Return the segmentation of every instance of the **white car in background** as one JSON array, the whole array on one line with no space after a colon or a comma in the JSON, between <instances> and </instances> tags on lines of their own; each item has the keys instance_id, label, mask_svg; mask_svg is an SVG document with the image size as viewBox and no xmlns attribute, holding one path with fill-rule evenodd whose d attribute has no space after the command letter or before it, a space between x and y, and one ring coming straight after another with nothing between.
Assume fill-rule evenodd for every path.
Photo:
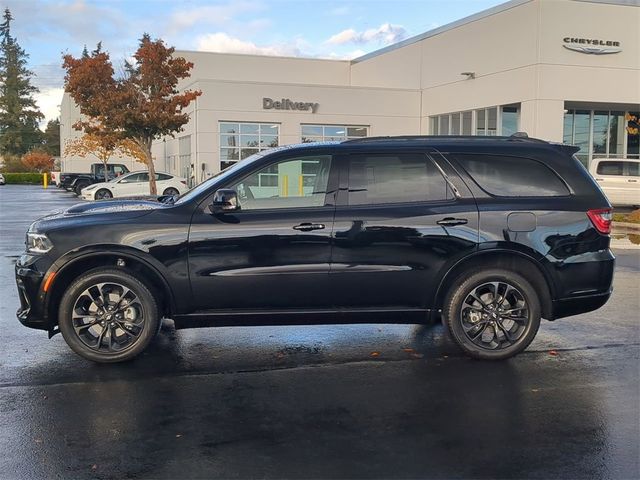
<instances>
[{"instance_id":1,"label":"white car in background","mask_svg":"<svg viewBox=\"0 0 640 480\"><path fill-rule=\"evenodd\" d=\"M149 195L149 175L147 171L135 171L115 178L108 182L95 183L84 188L81 192L81 198L88 200L103 200L120 197L142 196ZM187 191L188 187L185 179L163 172L156 172L156 182L158 195L178 195Z\"/></svg>"},{"instance_id":2,"label":"white car in background","mask_svg":"<svg viewBox=\"0 0 640 480\"><path fill-rule=\"evenodd\" d=\"M590 167L590 172L605 194L612 205L617 206L640 206L640 159L617 158L597 159L592 160Z\"/></svg>"}]
</instances>

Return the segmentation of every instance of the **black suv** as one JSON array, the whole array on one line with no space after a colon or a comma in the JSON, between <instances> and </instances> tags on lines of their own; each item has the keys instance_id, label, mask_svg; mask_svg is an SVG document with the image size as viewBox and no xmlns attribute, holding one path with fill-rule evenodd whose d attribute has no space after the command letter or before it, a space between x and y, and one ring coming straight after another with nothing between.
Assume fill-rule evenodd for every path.
<instances>
[{"instance_id":1,"label":"black suv","mask_svg":"<svg viewBox=\"0 0 640 480\"><path fill-rule=\"evenodd\" d=\"M612 292L614 257L609 248L611 207L601 190L574 156L576 148L522 137L386 137L280 147L250 156L171 202L109 201L78 205L32 223L27 234L27 249L15 266L21 306L17 316L24 325L48 331L50 337L60 330L69 346L82 357L103 363L126 360L142 352L157 334L162 317L173 319L177 328L206 326L347 323L424 323L441 317L457 344L471 356L484 359L506 359L525 349L536 335L542 317L551 320L600 308Z\"/></svg>"}]
</instances>

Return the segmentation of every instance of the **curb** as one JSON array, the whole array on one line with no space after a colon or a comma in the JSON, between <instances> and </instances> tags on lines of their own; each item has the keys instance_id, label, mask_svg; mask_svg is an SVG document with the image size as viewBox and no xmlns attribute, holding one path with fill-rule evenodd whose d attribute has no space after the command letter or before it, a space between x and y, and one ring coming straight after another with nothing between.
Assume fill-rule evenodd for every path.
<instances>
[{"instance_id":1,"label":"curb","mask_svg":"<svg viewBox=\"0 0 640 480\"><path fill-rule=\"evenodd\" d=\"M636 223L622 222L612 222L612 226L613 230L629 230L640 231L640 224Z\"/></svg>"}]
</instances>

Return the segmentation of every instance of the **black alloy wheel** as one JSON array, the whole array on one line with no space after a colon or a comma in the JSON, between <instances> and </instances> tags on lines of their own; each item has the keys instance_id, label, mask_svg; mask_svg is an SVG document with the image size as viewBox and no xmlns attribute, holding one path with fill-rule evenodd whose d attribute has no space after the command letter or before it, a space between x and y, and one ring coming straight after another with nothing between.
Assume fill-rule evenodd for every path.
<instances>
[{"instance_id":1,"label":"black alloy wheel","mask_svg":"<svg viewBox=\"0 0 640 480\"><path fill-rule=\"evenodd\" d=\"M537 292L530 282L522 276L514 272L498 269L477 272L470 276L462 276L455 282L446 299L443 310L443 317L455 342L468 354L476 358L494 360L509 358L524 350L534 338L540 325L541 309Z\"/></svg>"},{"instance_id":2,"label":"black alloy wheel","mask_svg":"<svg viewBox=\"0 0 640 480\"><path fill-rule=\"evenodd\" d=\"M168 187L170 188L165 189L163 193L163 195L167 195L174 196L179 195L179 191L176 189L172 187Z\"/></svg>"},{"instance_id":3,"label":"black alloy wheel","mask_svg":"<svg viewBox=\"0 0 640 480\"><path fill-rule=\"evenodd\" d=\"M530 322L528 306L523 294L516 287L505 282L495 282L483 283L472 290L465 299L459 317L464 332L468 339L478 346L489 350L503 349L513 345L524 333Z\"/></svg>"},{"instance_id":4,"label":"black alloy wheel","mask_svg":"<svg viewBox=\"0 0 640 480\"><path fill-rule=\"evenodd\" d=\"M99 362L116 362L130 359L144 350L159 330L160 316L155 298L147 286L129 272L110 268L99 268L89 272L76 280L66 290L61 301L59 313L59 326L65 340L74 351L85 358Z\"/></svg>"},{"instance_id":5,"label":"black alloy wheel","mask_svg":"<svg viewBox=\"0 0 640 480\"><path fill-rule=\"evenodd\" d=\"M105 200L113 198L113 196L111 192L107 189L99 189L95 194L95 199L98 200Z\"/></svg>"}]
</instances>

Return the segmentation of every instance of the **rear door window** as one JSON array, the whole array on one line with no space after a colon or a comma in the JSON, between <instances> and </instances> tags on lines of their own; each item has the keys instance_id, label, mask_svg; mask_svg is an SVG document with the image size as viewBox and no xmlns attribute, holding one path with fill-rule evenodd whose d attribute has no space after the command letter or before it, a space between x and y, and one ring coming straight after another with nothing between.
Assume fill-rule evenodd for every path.
<instances>
[{"instance_id":1,"label":"rear door window","mask_svg":"<svg viewBox=\"0 0 640 480\"><path fill-rule=\"evenodd\" d=\"M456 154L455 157L462 166L479 186L488 193L495 196L508 197L543 197L566 196L570 193L565 183L555 172L541 162L528 158L503 155L473 154Z\"/></svg>"},{"instance_id":2,"label":"rear door window","mask_svg":"<svg viewBox=\"0 0 640 480\"><path fill-rule=\"evenodd\" d=\"M430 159L421 154L408 153L406 154L376 154L354 155L350 156L349 163L348 183L349 187L348 201L350 205L402 203L409 202L428 202L448 200L454 197L442 174Z\"/></svg>"}]
</instances>

